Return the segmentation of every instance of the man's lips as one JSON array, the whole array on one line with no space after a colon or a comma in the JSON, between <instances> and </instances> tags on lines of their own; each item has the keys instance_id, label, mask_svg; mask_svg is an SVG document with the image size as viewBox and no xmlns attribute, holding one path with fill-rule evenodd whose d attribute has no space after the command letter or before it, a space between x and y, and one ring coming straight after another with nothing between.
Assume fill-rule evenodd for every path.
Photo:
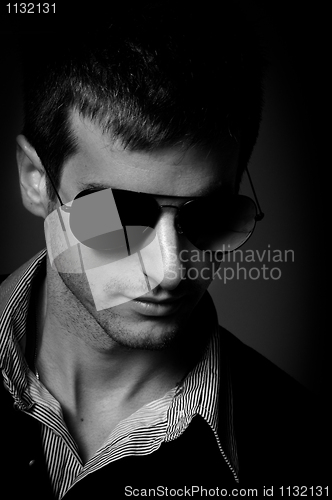
<instances>
[{"instance_id":1,"label":"man's lips","mask_svg":"<svg viewBox=\"0 0 332 500\"><path fill-rule=\"evenodd\" d=\"M184 299L184 295L178 296L167 296L169 295L151 296L146 295L133 299L131 302L133 309L138 313L145 316L154 316L156 317L169 316L176 313L183 303Z\"/></svg>"},{"instance_id":2,"label":"man's lips","mask_svg":"<svg viewBox=\"0 0 332 500\"><path fill-rule=\"evenodd\" d=\"M164 305L162 304L171 304L179 301L183 299L185 295L177 296L152 296L145 295L141 296L132 300L137 300L141 302L144 302L158 304Z\"/></svg>"}]
</instances>

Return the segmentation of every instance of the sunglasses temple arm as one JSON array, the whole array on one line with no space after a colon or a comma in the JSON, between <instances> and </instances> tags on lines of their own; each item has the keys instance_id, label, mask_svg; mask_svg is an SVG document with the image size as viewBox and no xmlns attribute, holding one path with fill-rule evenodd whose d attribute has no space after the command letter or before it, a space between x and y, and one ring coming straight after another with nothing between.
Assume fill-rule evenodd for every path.
<instances>
[{"instance_id":1,"label":"sunglasses temple arm","mask_svg":"<svg viewBox=\"0 0 332 500\"><path fill-rule=\"evenodd\" d=\"M248 168L246 166L246 170L251 187L254 195L255 201L259 211L257 215L256 216L256 220L259 221L263 219L265 214L262 211L259 203L258 200L253 184Z\"/></svg>"},{"instance_id":2,"label":"sunglasses temple arm","mask_svg":"<svg viewBox=\"0 0 332 500\"><path fill-rule=\"evenodd\" d=\"M45 166L44 167L45 171L51 183L54 190L59 201L61 206L65 205L64 204L61 199L56 188L55 189L55 185L52 178L49 173Z\"/></svg>"}]
</instances>

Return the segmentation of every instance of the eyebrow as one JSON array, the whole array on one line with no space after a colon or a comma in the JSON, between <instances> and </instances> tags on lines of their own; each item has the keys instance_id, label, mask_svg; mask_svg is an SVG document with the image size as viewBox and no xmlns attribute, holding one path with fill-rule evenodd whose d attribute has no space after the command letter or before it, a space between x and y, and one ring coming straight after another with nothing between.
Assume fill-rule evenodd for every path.
<instances>
[{"instance_id":1,"label":"eyebrow","mask_svg":"<svg viewBox=\"0 0 332 500\"><path fill-rule=\"evenodd\" d=\"M78 187L81 191L86 190L99 190L110 189L111 187L112 186L99 182L94 182L88 183L80 182L78 185Z\"/></svg>"},{"instance_id":2,"label":"eyebrow","mask_svg":"<svg viewBox=\"0 0 332 500\"><path fill-rule=\"evenodd\" d=\"M225 186L220 186L212 191L212 192L206 195L199 195L188 197L167 195L161 194L157 194L147 193L134 191L132 192L143 194L148 194L154 196L158 196L166 198L185 198L196 199L203 198L207 196L214 196L215 194L226 195L231 195L230 188L227 184L227 186L223 185ZM85 191L92 190L99 191L109 189L115 189L111 185L100 182L79 182L78 187L80 192Z\"/></svg>"}]
</instances>

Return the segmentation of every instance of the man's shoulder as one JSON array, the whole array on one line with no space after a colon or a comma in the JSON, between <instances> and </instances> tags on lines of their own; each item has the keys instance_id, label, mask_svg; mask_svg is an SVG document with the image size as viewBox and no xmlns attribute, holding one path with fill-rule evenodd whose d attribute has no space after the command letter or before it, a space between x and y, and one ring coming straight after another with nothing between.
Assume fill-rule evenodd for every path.
<instances>
[{"instance_id":1,"label":"man's shoulder","mask_svg":"<svg viewBox=\"0 0 332 500\"><path fill-rule=\"evenodd\" d=\"M260 411L262 415L269 411L277 413L289 413L290 408L291 410L303 413L303 405L312 405L318 397L285 371L254 349L244 343L236 337L225 330L221 328L222 347L224 349L231 380L234 399L239 405L248 405L247 414L255 405Z\"/></svg>"},{"instance_id":2,"label":"man's shoulder","mask_svg":"<svg viewBox=\"0 0 332 500\"><path fill-rule=\"evenodd\" d=\"M265 357L225 330L221 329L222 346L228 367L232 393L232 411L239 458L244 470L244 479L262 477L275 481L275 467L280 473L280 478L284 477L293 482L299 478L306 479L324 478L324 463L320 463L314 458L321 454L325 445L329 440L330 431L325 406L319 397L310 391L296 380Z\"/></svg>"},{"instance_id":3,"label":"man's shoulder","mask_svg":"<svg viewBox=\"0 0 332 500\"><path fill-rule=\"evenodd\" d=\"M39 266L44 259L46 254L46 250L45 249L40 252L34 256L10 274L6 274L0 275L0 315L7 302L15 288L25 274L31 269L31 273L33 274Z\"/></svg>"},{"instance_id":4,"label":"man's shoulder","mask_svg":"<svg viewBox=\"0 0 332 500\"><path fill-rule=\"evenodd\" d=\"M278 391L282 390L285 395L285 390L306 393L308 393L304 386L297 381L290 375L286 372L253 348L247 345L234 335L221 327L222 349L224 347L234 383L243 385L245 387L249 386L253 389L260 390Z\"/></svg>"}]
</instances>

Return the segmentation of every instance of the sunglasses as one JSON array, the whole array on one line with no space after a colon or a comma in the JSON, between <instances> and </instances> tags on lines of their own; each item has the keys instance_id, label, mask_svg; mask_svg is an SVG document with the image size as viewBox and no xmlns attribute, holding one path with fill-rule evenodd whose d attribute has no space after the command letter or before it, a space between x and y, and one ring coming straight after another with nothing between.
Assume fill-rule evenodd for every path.
<instances>
[{"instance_id":1,"label":"sunglasses","mask_svg":"<svg viewBox=\"0 0 332 500\"><path fill-rule=\"evenodd\" d=\"M167 208L175 211L175 227L179 235L184 235L198 250L217 252L228 252L233 251L245 243L253 232L257 221L261 220L265 216L260 209L248 170L247 172L256 201L245 195L234 195L228 196L217 192L209 196L190 199L179 206L165 204L160 205L153 195L143 193L110 188L101 190L85 190L79 193L70 204L64 204L50 180L61 204L61 210L68 213L70 228L76 239L84 245L93 249L103 251L119 251L125 244L127 255L131 255L150 244L155 235L155 229L163 210Z\"/></svg>"}]
</instances>

